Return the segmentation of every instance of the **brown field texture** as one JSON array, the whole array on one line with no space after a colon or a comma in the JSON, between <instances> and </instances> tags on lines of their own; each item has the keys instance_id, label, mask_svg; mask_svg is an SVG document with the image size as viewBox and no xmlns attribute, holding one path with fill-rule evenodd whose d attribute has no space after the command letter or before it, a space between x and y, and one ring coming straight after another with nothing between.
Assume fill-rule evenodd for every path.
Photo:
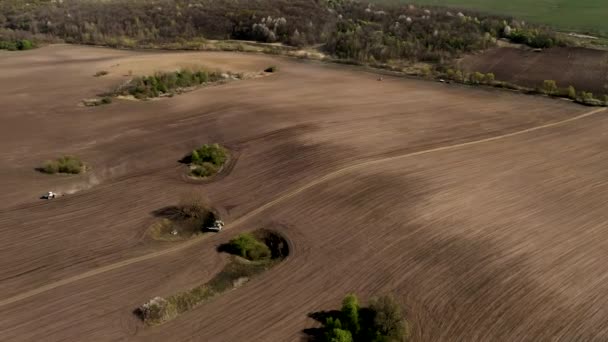
<instances>
[{"instance_id":1,"label":"brown field texture","mask_svg":"<svg viewBox=\"0 0 608 342\"><path fill-rule=\"evenodd\" d=\"M604 341L608 339L608 224L608 119L604 110L587 108L563 101L492 90L388 77L378 83L376 75L348 67L258 55L227 53L174 53L122 51L100 48L60 45L19 53L0 52L0 233L2 237L0 252L0 341L302 341L302 330L316 325L306 314L336 308L346 292L356 292L364 302L371 296L392 292L408 311L414 341ZM228 260L214 249L238 233L263 227L279 230L289 241L292 253L284 262L238 289L226 293L162 326L146 328L131 311L154 296L167 296L209 281ZM122 100L100 107L79 107L79 102L126 81L129 69L136 75L197 64L239 72L256 72L277 64L278 74L210 87L166 99L143 102ZM223 215L227 226L221 233L183 242L153 241L145 232L156 219L151 212L177 203L182 195L194 190L208 197ZM192 182L178 159L194 148L209 141L223 143L239 156L230 171L211 182ZM91 166L89 174L48 176L33 171L41 162L64 153L77 155ZM69 194L50 201L37 199L45 190ZM92 77L99 70L110 71L106 77Z\"/></svg>"},{"instance_id":2,"label":"brown field texture","mask_svg":"<svg viewBox=\"0 0 608 342\"><path fill-rule=\"evenodd\" d=\"M479 54L466 56L460 63L461 68L470 72L495 73L496 79L532 88L541 88L544 80L555 80L560 88L566 88L571 85L578 90L589 91L598 97L608 93L608 52L606 51L583 48L553 48L537 52L526 49L507 47L498 47Z\"/></svg>"}]
</instances>

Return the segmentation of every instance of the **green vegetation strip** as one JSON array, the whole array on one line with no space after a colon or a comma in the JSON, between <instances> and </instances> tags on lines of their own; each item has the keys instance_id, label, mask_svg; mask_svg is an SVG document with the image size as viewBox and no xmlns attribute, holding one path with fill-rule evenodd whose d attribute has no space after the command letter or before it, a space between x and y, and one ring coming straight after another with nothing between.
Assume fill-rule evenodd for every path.
<instances>
[{"instance_id":1,"label":"green vegetation strip","mask_svg":"<svg viewBox=\"0 0 608 342\"><path fill-rule=\"evenodd\" d=\"M234 257L224 268L223 270L207 283L193 288L187 291L181 292L166 298L157 297L153 299L139 308L138 314L147 325L158 325L176 318L179 315L226 291L236 288L242 285L254 276L261 273L275 265L276 261L268 260L253 262L248 262Z\"/></svg>"},{"instance_id":2,"label":"green vegetation strip","mask_svg":"<svg viewBox=\"0 0 608 342\"><path fill-rule=\"evenodd\" d=\"M74 156L67 156L67 155L54 160L50 160L45 162L43 166L37 169L38 171L49 174L63 173L70 174L78 174L84 172L86 167L84 163L81 160Z\"/></svg>"},{"instance_id":3,"label":"green vegetation strip","mask_svg":"<svg viewBox=\"0 0 608 342\"><path fill-rule=\"evenodd\" d=\"M608 95L603 95L596 97L593 93L584 91L577 92L575 88L571 85L566 88L560 88L555 80L544 80L542 84L536 88L525 87L506 82L495 80L495 75L491 73L485 74L479 72L469 73L460 70L448 69L444 72L440 71L434 71L434 77L440 78L444 77L449 80L459 83L471 85L484 85L513 90L528 94L539 94L553 97L570 99L577 103L589 106L608 106Z\"/></svg>"},{"instance_id":4,"label":"green vegetation strip","mask_svg":"<svg viewBox=\"0 0 608 342\"><path fill-rule=\"evenodd\" d=\"M171 96L185 91L193 87L209 84L231 79L240 79L241 75L217 71L211 72L204 70L198 70L183 69L173 72L158 72L151 76L144 76L135 78L125 85L116 90L113 94L115 96L132 96L138 99L143 99L154 98L164 96Z\"/></svg>"},{"instance_id":5,"label":"green vegetation strip","mask_svg":"<svg viewBox=\"0 0 608 342\"><path fill-rule=\"evenodd\" d=\"M14 40L3 40L0 36L0 50L19 51L34 49L35 45L32 41L26 39Z\"/></svg>"},{"instance_id":6,"label":"green vegetation strip","mask_svg":"<svg viewBox=\"0 0 608 342\"><path fill-rule=\"evenodd\" d=\"M140 307L136 311L140 318L148 325L157 325L175 319L179 315L200 305L210 299L230 290L240 287L253 277L269 269L277 264L287 256L288 250L286 241L277 234L265 230L261 230L253 234L249 233L241 234L226 244L220 246L219 250L234 254L229 263L214 277L207 283L183 292L178 293L167 298L156 297Z\"/></svg>"}]
</instances>

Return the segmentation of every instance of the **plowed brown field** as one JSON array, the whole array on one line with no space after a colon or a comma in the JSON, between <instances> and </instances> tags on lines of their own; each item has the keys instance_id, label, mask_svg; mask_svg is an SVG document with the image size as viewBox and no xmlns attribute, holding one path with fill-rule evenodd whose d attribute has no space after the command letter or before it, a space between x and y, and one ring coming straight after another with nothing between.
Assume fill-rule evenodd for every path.
<instances>
[{"instance_id":1,"label":"plowed brown field","mask_svg":"<svg viewBox=\"0 0 608 342\"><path fill-rule=\"evenodd\" d=\"M305 338L301 330L315 325L307 313L337 307L346 292L357 292L364 301L372 295L391 291L407 309L415 341L607 341L608 267L608 166L608 119L605 113L566 102L497 91L386 77L382 83L374 75L351 68L258 55L223 53L170 53L122 51L98 48L59 45L21 53L0 52L0 235L0 276L0 341L297 341ZM168 295L208 281L227 261L214 248L239 232L273 226L291 242L291 256L281 264L245 285L156 328L144 327L131 312L150 297ZM196 64L233 71L257 72L272 64L280 68L277 74L202 89L168 99L147 102L121 101L102 107L80 107L78 103L125 81L130 70L135 74ZM183 194L195 190L207 196L224 213L227 226L222 233L180 243L157 243L145 235L156 209L175 204ZM189 181L177 160L197 145L219 141L239 153L233 170L208 184ZM41 162L63 153L76 154L93 167L90 173L77 176L47 176L33 171ZM55 200L42 202L37 197L50 190L68 194ZM97 79L91 75L106 69L111 74Z\"/></svg>"},{"instance_id":2,"label":"plowed brown field","mask_svg":"<svg viewBox=\"0 0 608 342\"><path fill-rule=\"evenodd\" d=\"M584 48L553 48L539 52L509 47L493 48L481 54L467 56L460 63L462 68L470 72L494 73L497 79L532 88L541 88L544 80L555 80L560 88L566 88L572 84L577 90L592 91L598 98L602 99L602 95L608 94L608 52Z\"/></svg>"}]
</instances>

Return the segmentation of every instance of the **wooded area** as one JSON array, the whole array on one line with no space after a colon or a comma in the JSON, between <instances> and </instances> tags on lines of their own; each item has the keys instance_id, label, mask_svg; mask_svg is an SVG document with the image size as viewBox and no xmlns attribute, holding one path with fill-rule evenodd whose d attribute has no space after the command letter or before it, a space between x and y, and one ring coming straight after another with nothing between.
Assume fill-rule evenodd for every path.
<instances>
[{"instance_id":1,"label":"wooded area","mask_svg":"<svg viewBox=\"0 0 608 342\"><path fill-rule=\"evenodd\" d=\"M401 59L414 61L443 62L467 52L480 50L495 45L498 38L507 37L532 46L547 47L562 43L551 31L535 27L507 18L470 13L453 13L444 8L420 8L412 6L377 5L345 0L113 0L106 1L86 0L40 0L27 3L19 0L5 0L0 3L0 41L14 42L21 39L44 41L60 38L66 42L124 47L152 46L198 39L236 39L272 43L277 42L298 47L307 45L320 44L326 53L341 59L369 62Z\"/></svg>"}]
</instances>

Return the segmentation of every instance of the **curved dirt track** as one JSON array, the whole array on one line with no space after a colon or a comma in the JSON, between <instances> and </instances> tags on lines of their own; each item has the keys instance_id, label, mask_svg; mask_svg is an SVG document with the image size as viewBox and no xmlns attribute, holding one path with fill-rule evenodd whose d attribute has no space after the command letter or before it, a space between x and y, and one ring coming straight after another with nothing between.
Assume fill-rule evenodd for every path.
<instances>
[{"instance_id":1,"label":"curved dirt track","mask_svg":"<svg viewBox=\"0 0 608 342\"><path fill-rule=\"evenodd\" d=\"M234 226L245 222L252 217L259 214L265 210L302 192L308 189L334 178L354 170L375 164L392 161L408 157L413 157L430 153L444 151L499 140L518 135L524 134L574 121L605 111L605 108L599 108L572 118L519 131L484 139L454 145L450 145L411 153L367 161L345 167L330 173L285 194L255 209L231 223ZM47 284L37 288L0 301L0 307L47 291L70 283L139 262L161 256L169 253L173 253L189 247L206 236L200 236L166 249L153 252L143 255L98 268L52 283Z\"/></svg>"},{"instance_id":2,"label":"curved dirt track","mask_svg":"<svg viewBox=\"0 0 608 342\"><path fill-rule=\"evenodd\" d=\"M606 256L605 206L608 201L605 167L608 119L599 112L564 102L492 91L389 78L377 83L373 75L346 68L263 56L222 53L146 53L68 46L54 46L21 54L7 54L0 59L0 100L11 108L0 115L0 159L7 167L0 172L4 192L0 194L0 231L6 241L0 252L0 301L6 318L0 324L0 340L21 341L41 340L286 341L305 339L302 329L315 325L306 314L336 307L344 293L355 290L363 298L390 290L408 309L416 341L605 340L608 335L603 313L608 268L601 263ZM265 226L280 229L294 246L289 259L242 288L226 294L158 328L144 328L130 312L152 296L164 296L209 280L226 261L214 248L239 232ZM81 108L76 103L123 81L128 70L146 72L195 63L252 73L276 63L281 71L273 76L204 89L166 100L143 103L119 101L107 107ZM202 192L228 214L226 232L176 245L148 240L144 231L154 219L150 212L176 202L182 194L194 190ZM231 173L212 183L188 185L176 160L196 145L216 140L238 150L241 156ZM71 177L50 177L32 172L33 166L60 153L75 153L93 165L92 175ZM51 202L37 202L36 194L60 187L81 190ZM91 77L99 69L111 70L106 79ZM40 79L54 80L55 87L44 86Z\"/></svg>"}]
</instances>

